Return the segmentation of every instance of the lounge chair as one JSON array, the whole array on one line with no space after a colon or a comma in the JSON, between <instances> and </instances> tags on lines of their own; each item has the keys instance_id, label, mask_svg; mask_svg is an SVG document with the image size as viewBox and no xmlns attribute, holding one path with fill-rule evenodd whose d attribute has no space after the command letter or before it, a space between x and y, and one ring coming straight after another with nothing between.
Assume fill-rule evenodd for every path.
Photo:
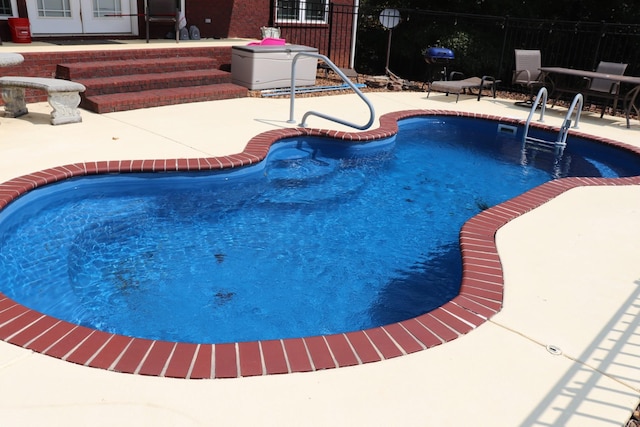
<instances>
[{"instance_id":1,"label":"lounge chair","mask_svg":"<svg viewBox=\"0 0 640 427\"><path fill-rule=\"evenodd\" d=\"M531 105L535 95L544 84L544 74L540 71L541 63L541 54L540 50L529 50L515 49L515 68L512 81L513 84L522 86L529 90L529 99L524 102L519 102L515 104Z\"/></svg>"},{"instance_id":2,"label":"lounge chair","mask_svg":"<svg viewBox=\"0 0 640 427\"><path fill-rule=\"evenodd\" d=\"M477 99L479 102L482 95L482 90L486 89L491 90L493 98L496 98L496 85L498 82L493 76L473 77L455 80L456 77L464 76L461 73L452 71L450 80L446 81L434 81L430 83L427 95L427 99L431 91L445 92L447 94L452 93L456 94L456 104L458 101L460 93L466 93L468 89L470 94L474 94L472 90L477 90Z\"/></svg>"},{"instance_id":3,"label":"lounge chair","mask_svg":"<svg viewBox=\"0 0 640 427\"><path fill-rule=\"evenodd\" d=\"M149 23L172 23L174 27L176 42L178 44L180 37L180 30L179 26L180 14L178 4L176 0L145 0L144 3L146 30L146 42L149 43Z\"/></svg>"}]
</instances>

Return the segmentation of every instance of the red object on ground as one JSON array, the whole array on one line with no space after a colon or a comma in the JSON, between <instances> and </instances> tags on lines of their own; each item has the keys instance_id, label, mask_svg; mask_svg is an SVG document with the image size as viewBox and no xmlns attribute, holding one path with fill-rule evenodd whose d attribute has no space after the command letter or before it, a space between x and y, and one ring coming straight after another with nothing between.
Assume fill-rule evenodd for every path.
<instances>
[{"instance_id":1,"label":"red object on ground","mask_svg":"<svg viewBox=\"0 0 640 427\"><path fill-rule=\"evenodd\" d=\"M31 39L30 24L28 18L8 18L8 22L11 33L11 37L13 42L18 43L31 43Z\"/></svg>"}]
</instances>

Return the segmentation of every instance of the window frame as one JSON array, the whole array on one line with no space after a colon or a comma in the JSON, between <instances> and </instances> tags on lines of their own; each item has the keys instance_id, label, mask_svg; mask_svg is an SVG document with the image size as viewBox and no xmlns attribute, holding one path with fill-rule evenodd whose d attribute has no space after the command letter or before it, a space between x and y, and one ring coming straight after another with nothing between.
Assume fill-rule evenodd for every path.
<instances>
[{"instance_id":1,"label":"window frame","mask_svg":"<svg viewBox=\"0 0 640 427\"><path fill-rule=\"evenodd\" d=\"M328 24L329 0L275 0L274 7L275 24L309 24L324 25ZM321 11L322 16L319 20L312 17L308 17L308 14ZM283 16L285 10L290 12L286 16ZM286 9L280 9L284 3Z\"/></svg>"},{"instance_id":2,"label":"window frame","mask_svg":"<svg viewBox=\"0 0 640 427\"><path fill-rule=\"evenodd\" d=\"M17 0L8 0L8 2L11 8L11 14L8 15L4 14L0 14L0 20L6 20L9 18L18 16L18 13Z\"/></svg>"}]
</instances>

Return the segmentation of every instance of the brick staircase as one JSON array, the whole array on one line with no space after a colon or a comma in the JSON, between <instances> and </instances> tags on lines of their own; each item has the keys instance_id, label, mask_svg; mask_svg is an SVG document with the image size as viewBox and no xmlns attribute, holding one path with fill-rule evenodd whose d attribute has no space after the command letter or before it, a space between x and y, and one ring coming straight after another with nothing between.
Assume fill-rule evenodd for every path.
<instances>
[{"instance_id":1,"label":"brick staircase","mask_svg":"<svg viewBox=\"0 0 640 427\"><path fill-rule=\"evenodd\" d=\"M244 97L248 96L248 88L231 84L231 73L219 70L215 59L207 57L187 57L114 60L58 64L56 68L56 77L81 83L87 87L82 96L80 107L98 113L122 111L158 106Z\"/></svg>"}]
</instances>

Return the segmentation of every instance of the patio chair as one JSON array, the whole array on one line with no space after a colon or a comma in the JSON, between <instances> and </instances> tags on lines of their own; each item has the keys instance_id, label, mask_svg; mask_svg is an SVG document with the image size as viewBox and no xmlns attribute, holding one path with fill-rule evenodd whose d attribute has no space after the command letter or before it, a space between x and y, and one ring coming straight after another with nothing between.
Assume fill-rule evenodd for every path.
<instances>
[{"instance_id":1,"label":"patio chair","mask_svg":"<svg viewBox=\"0 0 640 427\"><path fill-rule=\"evenodd\" d=\"M604 99L604 103L602 108L601 117L602 118L610 100L613 101L613 106L612 115L615 115L619 99L620 91L620 82L613 82L610 80L595 78L594 79L584 78L587 82L587 89L584 91L585 105L588 97ZM623 75L628 65L623 63L616 63L601 61L597 67L596 72L614 75Z\"/></svg>"},{"instance_id":2,"label":"patio chair","mask_svg":"<svg viewBox=\"0 0 640 427\"><path fill-rule=\"evenodd\" d=\"M620 82L616 82L609 79L583 77L583 83L581 87L568 88L556 86L554 93L552 108L563 93L569 93L573 96L577 93L583 93L585 106L589 97L603 99L604 101L600 117L603 117L604 113L607 108L609 101L613 100L613 105L612 116L616 112L620 94ZM623 75L627 68L628 64L601 61L595 71L599 73L614 75Z\"/></svg>"},{"instance_id":3,"label":"patio chair","mask_svg":"<svg viewBox=\"0 0 640 427\"><path fill-rule=\"evenodd\" d=\"M524 102L519 102L515 104L531 105L536 94L540 88L544 86L544 74L540 71L541 63L541 54L540 50L529 50L515 49L515 68L513 75L512 84L522 86L529 90L529 99Z\"/></svg>"},{"instance_id":4,"label":"patio chair","mask_svg":"<svg viewBox=\"0 0 640 427\"><path fill-rule=\"evenodd\" d=\"M173 23L176 41L177 44L179 42L180 34L179 23L180 17L180 13L177 0L145 0L144 4L146 28L146 42L149 43L149 23Z\"/></svg>"}]
</instances>

